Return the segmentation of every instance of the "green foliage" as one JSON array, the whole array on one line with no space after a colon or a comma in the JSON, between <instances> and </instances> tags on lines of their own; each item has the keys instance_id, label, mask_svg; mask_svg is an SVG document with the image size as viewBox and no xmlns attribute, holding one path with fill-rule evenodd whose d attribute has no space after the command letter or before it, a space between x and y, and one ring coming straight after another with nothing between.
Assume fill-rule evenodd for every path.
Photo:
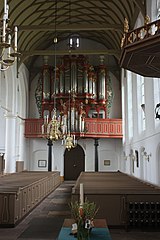
<instances>
[{"instance_id":1,"label":"green foliage","mask_svg":"<svg viewBox=\"0 0 160 240\"><path fill-rule=\"evenodd\" d=\"M73 217L77 222L82 219L84 220L88 219L93 220L99 209L100 208L97 208L95 203L93 202L91 202L86 199L83 205L84 206L80 206L80 203L78 201L72 202L69 204L71 211L71 213Z\"/></svg>"}]
</instances>

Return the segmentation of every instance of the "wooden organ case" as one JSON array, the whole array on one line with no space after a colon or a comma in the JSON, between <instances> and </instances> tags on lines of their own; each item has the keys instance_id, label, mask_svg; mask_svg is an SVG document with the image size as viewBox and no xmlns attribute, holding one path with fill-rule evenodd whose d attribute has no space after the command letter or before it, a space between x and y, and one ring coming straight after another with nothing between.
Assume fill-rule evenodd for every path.
<instances>
[{"instance_id":1,"label":"wooden organ case","mask_svg":"<svg viewBox=\"0 0 160 240\"><path fill-rule=\"evenodd\" d=\"M94 67L88 63L87 57L81 55L79 56L63 56L61 64L56 66L56 69L46 64L43 66L42 73L42 117L48 115L50 119L52 116L54 107L56 107L58 113L61 119L65 123L71 122L70 127L69 125L67 129L75 133L80 133L84 131L84 118L107 118L107 72L106 67L102 60L98 66Z\"/></svg>"},{"instance_id":2,"label":"wooden organ case","mask_svg":"<svg viewBox=\"0 0 160 240\"><path fill-rule=\"evenodd\" d=\"M109 116L112 103L113 94L111 81L105 65L103 57L100 58L100 62L98 66L92 66L89 62L86 56L81 55L77 56L73 55L66 55L61 58L61 63L57 64L56 68L45 63L42 68L42 74L37 85L35 93L36 102L40 118L30 118L25 120L25 137L30 138L42 138L42 124L47 115L50 120L53 115L54 108L56 108L57 115L66 127L65 133L69 131L73 133L75 136L97 138L122 138L122 119L114 119Z\"/></svg>"}]
</instances>

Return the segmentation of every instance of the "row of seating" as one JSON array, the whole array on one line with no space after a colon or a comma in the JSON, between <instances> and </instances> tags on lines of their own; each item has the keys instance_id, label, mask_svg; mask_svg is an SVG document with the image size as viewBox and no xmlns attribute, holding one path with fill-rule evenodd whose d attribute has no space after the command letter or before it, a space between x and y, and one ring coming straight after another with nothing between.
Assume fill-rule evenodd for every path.
<instances>
[{"instance_id":1,"label":"row of seating","mask_svg":"<svg viewBox=\"0 0 160 240\"><path fill-rule=\"evenodd\" d=\"M23 219L28 213L50 193L60 184L60 172L25 172L15 173L14 174L6 175L0 177L0 226L3 227L7 226L8 227L13 227Z\"/></svg>"},{"instance_id":2,"label":"row of seating","mask_svg":"<svg viewBox=\"0 0 160 240\"><path fill-rule=\"evenodd\" d=\"M123 173L118 171L119 172L82 172L77 180L75 185L72 191L72 201L79 200L80 183L83 183L84 187L84 194L87 199L94 202L99 206L98 217L106 219L108 226L112 227L127 227L131 225L131 217L134 221L137 215L132 211L137 211L135 208L131 211L129 207L133 203L135 207L138 202L140 207L140 203L145 203L145 207L138 216L138 220L141 221L140 216L147 216L142 211L146 211L147 202L151 207L155 203L157 208L160 198L160 189L158 186L150 184L136 178ZM154 215L159 222L158 215Z\"/></svg>"}]
</instances>

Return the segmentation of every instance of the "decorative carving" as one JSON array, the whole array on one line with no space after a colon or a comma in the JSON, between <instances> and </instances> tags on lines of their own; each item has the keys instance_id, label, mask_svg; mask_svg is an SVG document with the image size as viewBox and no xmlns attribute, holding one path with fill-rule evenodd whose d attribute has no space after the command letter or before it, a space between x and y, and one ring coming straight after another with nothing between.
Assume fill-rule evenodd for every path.
<instances>
[{"instance_id":1,"label":"decorative carving","mask_svg":"<svg viewBox=\"0 0 160 240\"><path fill-rule=\"evenodd\" d=\"M139 33L138 36L140 39L144 39L147 33L146 29L144 28L142 28Z\"/></svg>"},{"instance_id":2,"label":"decorative carving","mask_svg":"<svg viewBox=\"0 0 160 240\"><path fill-rule=\"evenodd\" d=\"M121 40L121 49L123 47L125 42L126 37L126 33L127 34L129 30L129 26L127 18L125 18L124 21L124 32L123 36Z\"/></svg>"},{"instance_id":3,"label":"decorative carving","mask_svg":"<svg viewBox=\"0 0 160 240\"><path fill-rule=\"evenodd\" d=\"M146 25L150 23L150 17L147 15L146 14L144 21L145 26Z\"/></svg>"},{"instance_id":4,"label":"decorative carving","mask_svg":"<svg viewBox=\"0 0 160 240\"><path fill-rule=\"evenodd\" d=\"M124 33L128 33L129 29L129 26L127 18L125 18L124 23Z\"/></svg>"},{"instance_id":5,"label":"decorative carving","mask_svg":"<svg viewBox=\"0 0 160 240\"><path fill-rule=\"evenodd\" d=\"M78 127L81 123L80 112L80 106L81 102L87 117L90 109L93 108L99 112L102 108L105 112L105 116L106 118L107 104L106 106L107 98L107 72L106 67L104 63L104 56L100 56L100 65L95 67L88 63L88 59L84 56L80 55L81 56L63 56L61 65L56 68L57 73L56 74L57 77L55 81L54 76L54 72L53 68L47 65L43 66L43 71L42 78L46 78L42 80L42 88L46 95L49 88L51 98L44 98L44 94L42 94L42 117L44 116L44 112L46 109L49 113L49 116L51 119L53 107L53 96L57 97L56 98L56 107L59 112L68 116L69 91L71 91L71 110L72 120L74 117L73 125L75 128L75 132L77 132ZM47 70L47 76L43 74L46 68ZM110 94L110 86L108 90ZM109 93L109 99L111 96ZM109 103L110 105L110 98Z\"/></svg>"},{"instance_id":6,"label":"decorative carving","mask_svg":"<svg viewBox=\"0 0 160 240\"><path fill-rule=\"evenodd\" d=\"M109 118L110 113L112 105L113 99L113 95L112 82L110 76L108 76L107 87L107 118Z\"/></svg>"},{"instance_id":7,"label":"decorative carving","mask_svg":"<svg viewBox=\"0 0 160 240\"><path fill-rule=\"evenodd\" d=\"M42 79L43 78L39 77L36 90L35 91L35 97L38 110L40 119L42 116Z\"/></svg>"}]
</instances>

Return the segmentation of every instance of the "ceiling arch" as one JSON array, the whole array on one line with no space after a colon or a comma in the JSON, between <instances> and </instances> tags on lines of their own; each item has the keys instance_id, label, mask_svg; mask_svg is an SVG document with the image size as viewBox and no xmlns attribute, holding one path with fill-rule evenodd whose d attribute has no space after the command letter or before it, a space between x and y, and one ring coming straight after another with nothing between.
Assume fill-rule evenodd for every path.
<instances>
[{"instance_id":1,"label":"ceiling arch","mask_svg":"<svg viewBox=\"0 0 160 240\"><path fill-rule=\"evenodd\" d=\"M78 33L81 38L85 39L89 39L103 45L105 54L113 55L118 60L120 52L120 44L123 33L123 28L124 18L126 17L133 27L133 19L136 19L140 11L145 15L145 1L143 0L89 0L85 1L73 0L26 0L28 1L20 0L8 0L9 8L10 27L17 25L19 29L18 36L18 48L21 53L20 63L24 62L29 69L32 64L32 57L43 55L49 53L49 48L53 41L55 34L58 38L58 42L62 42L66 39L73 33ZM0 7L1 16L3 12L3 6ZM88 49L86 48L81 51L87 53ZM96 54L93 48L93 54ZM53 51L49 54L54 54Z\"/></svg>"}]
</instances>

